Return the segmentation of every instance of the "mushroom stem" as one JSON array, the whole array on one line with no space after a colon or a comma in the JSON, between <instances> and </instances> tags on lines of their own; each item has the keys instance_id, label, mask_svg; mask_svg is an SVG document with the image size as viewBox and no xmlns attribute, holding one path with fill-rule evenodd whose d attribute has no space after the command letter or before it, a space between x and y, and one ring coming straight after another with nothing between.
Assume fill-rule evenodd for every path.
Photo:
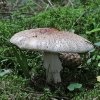
<instances>
[{"instance_id":1,"label":"mushroom stem","mask_svg":"<svg viewBox=\"0 0 100 100\"><path fill-rule=\"evenodd\" d=\"M46 69L46 74L47 82L50 83L48 82L54 81L54 83L62 82L61 81L60 72L62 68L61 62L58 57L58 54L56 53L48 52L44 52L44 66Z\"/></svg>"}]
</instances>

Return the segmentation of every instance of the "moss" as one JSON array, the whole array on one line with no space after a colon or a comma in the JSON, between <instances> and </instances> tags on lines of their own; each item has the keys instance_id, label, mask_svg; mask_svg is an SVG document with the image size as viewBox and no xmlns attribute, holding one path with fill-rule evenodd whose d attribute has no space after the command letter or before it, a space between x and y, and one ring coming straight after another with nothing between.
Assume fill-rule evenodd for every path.
<instances>
[{"instance_id":1,"label":"moss","mask_svg":"<svg viewBox=\"0 0 100 100\"><path fill-rule=\"evenodd\" d=\"M58 29L61 30L67 29L68 31L70 29L73 23L82 13L84 9L83 8L77 9L76 9L65 7L61 8L63 7L59 7L58 9L50 10L46 12L42 13L39 14L32 18L30 24L32 24L32 21L34 23L36 27L53 27Z\"/></svg>"},{"instance_id":2,"label":"moss","mask_svg":"<svg viewBox=\"0 0 100 100\"><path fill-rule=\"evenodd\" d=\"M57 9L51 10L44 12L41 13L33 17L29 18L30 19L26 21L27 24L28 22L27 27L31 28L46 27L51 27L56 28L60 30L70 30L74 29L75 31L75 33L80 34L85 34L87 30L88 31L89 31L97 27L100 27L100 19L99 15L100 11L98 10L100 7L99 8L95 8L95 9L90 7L87 11L86 10L85 12L86 8L80 7L75 9L70 7L60 7Z\"/></svg>"},{"instance_id":3,"label":"moss","mask_svg":"<svg viewBox=\"0 0 100 100\"><path fill-rule=\"evenodd\" d=\"M15 75L6 75L2 77L0 77L0 99L2 100L6 100L11 99L22 100L20 99L27 100L25 99L29 100L30 96L30 92L28 93L27 94L25 90L27 90L29 91L29 89L25 89L29 87L28 85L28 83L29 85L28 80L24 79L21 77L19 77Z\"/></svg>"}]
</instances>

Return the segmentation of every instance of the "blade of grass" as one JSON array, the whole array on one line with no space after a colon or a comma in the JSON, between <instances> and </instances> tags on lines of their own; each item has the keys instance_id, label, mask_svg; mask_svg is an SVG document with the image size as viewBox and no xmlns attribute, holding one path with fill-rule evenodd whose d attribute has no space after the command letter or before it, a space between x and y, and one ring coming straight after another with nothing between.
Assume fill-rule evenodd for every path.
<instances>
[{"instance_id":1,"label":"blade of grass","mask_svg":"<svg viewBox=\"0 0 100 100\"><path fill-rule=\"evenodd\" d=\"M12 46L12 49L15 56L24 74L24 75L26 78L29 78L29 70L28 70L28 63L27 63L27 59L24 53L19 49L19 53L18 53L17 49L14 46ZM20 53L20 54L19 54Z\"/></svg>"},{"instance_id":2,"label":"blade of grass","mask_svg":"<svg viewBox=\"0 0 100 100\"><path fill-rule=\"evenodd\" d=\"M29 72L28 65L27 58L24 52L23 52L19 49L22 59L22 61L24 65L24 69L26 70L27 76L29 76Z\"/></svg>"},{"instance_id":3,"label":"blade of grass","mask_svg":"<svg viewBox=\"0 0 100 100\"><path fill-rule=\"evenodd\" d=\"M90 31L86 31L86 34L92 34L92 33L100 31L100 28L96 28Z\"/></svg>"}]
</instances>

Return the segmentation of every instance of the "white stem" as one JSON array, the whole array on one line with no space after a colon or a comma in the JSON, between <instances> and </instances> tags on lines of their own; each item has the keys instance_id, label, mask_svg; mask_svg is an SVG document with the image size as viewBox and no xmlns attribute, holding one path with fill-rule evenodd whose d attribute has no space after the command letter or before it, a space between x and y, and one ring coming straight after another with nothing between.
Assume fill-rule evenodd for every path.
<instances>
[{"instance_id":1,"label":"white stem","mask_svg":"<svg viewBox=\"0 0 100 100\"><path fill-rule=\"evenodd\" d=\"M62 82L61 81L60 72L62 68L61 62L58 57L58 54L56 53L48 52L44 52L44 66L46 69L46 74L47 82L50 83L48 82L54 81L54 83Z\"/></svg>"}]
</instances>

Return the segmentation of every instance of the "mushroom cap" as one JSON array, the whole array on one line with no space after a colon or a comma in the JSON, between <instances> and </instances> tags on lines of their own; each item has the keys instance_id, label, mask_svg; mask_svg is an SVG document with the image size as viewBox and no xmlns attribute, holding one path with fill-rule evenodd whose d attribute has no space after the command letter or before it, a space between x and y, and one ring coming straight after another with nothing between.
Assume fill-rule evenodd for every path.
<instances>
[{"instance_id":1,"label":"mushroom cap","mask_svg":"<svg viewBox=\"0 0 100 100\"><path fill-rule=\"evenodd\" d=\"M12 37L10 40L10 42L16 45L20 48L22 49L35 50L41 51L54 52L74 52L81 53L86 52L94 48L94 47L91 42L80 36L79 36L76 34L71 33L67 31L61 31L51 28L39 28L35 29L25 30L17 33L13 36Z\"/></svg>"}]
</instances>

